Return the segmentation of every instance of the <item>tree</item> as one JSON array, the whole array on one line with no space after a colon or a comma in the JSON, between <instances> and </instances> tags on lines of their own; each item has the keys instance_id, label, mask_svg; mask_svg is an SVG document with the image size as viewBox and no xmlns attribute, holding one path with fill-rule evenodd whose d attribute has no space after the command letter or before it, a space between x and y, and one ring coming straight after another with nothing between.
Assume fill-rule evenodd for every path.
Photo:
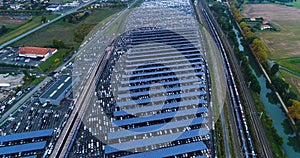
<instances>
[{"instance_id":1,"label":"tree","mask_svg":"<svg viewBox=\"0 0 300 158\"><path fill-rule=\"evenodd\" d=\"M64 42L61 40L55 39L54 38L52 42L53 46L53 47L58 48L64 48L65 46Z\"/></svg>"},{"instance_id":2,"label":"tree","mask_svg":"<svg viewBox=\"0 0 300 158\"><path fill-rule=\"evenodd\" d=\"M295 100L292 100L292 104L289 108L288 106L289 114L292 118L297 119L299 120L300 118L300 102Z\"/></svg>"},{"instance_id":3,"label":"tree","mask_svg":"<svg viewBox=\"0 0 300 158\"><path fill-rule=\"evenodd\" d=\"M242 22L241 21L240 26L243 30L244 28L248 27L246 23L247 22Z\"/></svg>"},{"instance_id":4,"label":"tree","mask_svg":"<svg viewBox=\"0 0 300 158\"><path fill-rule=\"evenodd\" d=\"M279 64L275 63L272 67L270 73L272 74L270 75L275 75L279 70Z\"/></svg>"},{"instance_id":5,"label":"tree","mask_svg":"<svg viewBox=\"0 0 300 158\"><path fill-rule=\"evenodd\" d=\"M61 61L59 60L61 59L57 58L53 61L57 64Z\"/></svg>"},{"instance_id":6,"label":"tree","mask_svg":"<svg viewBox=\"0 0 300 158\"><path fill-rule=\"evenodd\" d=\"M74 41L80 43L84 40L85 36L93 29L94 25L92 24L83 24L79 26L75 29L74 34Z\"/></svg>"},{"instance_id":7,"label":"tree","mask_svg":"<svg viewBox=\"0 0 300 158\"><path fill-rule=\"evenodd\" d=\"M242 17L239 10L237 9L235 5L232 4L230 7L230 11L231 11L234 17L237 21L237 22L241 22L242 18Z\"/></svg>"},{"instance_id":8,"label":"tree","mask_svg":"<svg viewBox=\"0 0 300 158\"><path fill-rule=\"evenodd\" d=\"M7 32L8 30L9 29L5 27L7 26L2 25L2 27L0 29L0 35L1 35Z\"/></svg>"},{"instance_id":9,"label":"tree","mask_svg":"<svg viewBox=\"0 0 300 158\"><path fill-rule=\"evenodd\" d=\"M242 22L239 24L244 34L246 39L251 38L255 35L254 34L251 30L247 25L246 22Z\"/></svg>"},{"instance_id":10,"label":"tree","mask_svg":"<svg viewBox=\"0 0 300 158\"><path fill-rule=\"evenodd\" d=\"M274 78L276 79L272 79L272 84L276 91L278 91L281 96L283 97L284 93L285 95L289 87L289 84L284 81L285 80L277 77Z\"/></svg>"},{"instance_id":11,"label":"tree","mask_svg":"<svg viewBox=\"0 0 300 158\"><path fill-rule=\"evenodd\" d=\"M44 23L46 22L46 17L44 16L41 17L41 22Z\"/></svg>"},{"instance_id":12,"label":"tree","mask_svg":"<svg viewBox=\"0 0 300 158\"><path fill-rule=\"evenodd\" d=\"M258 38L257 39L256 37L250 45L251 48L254 54L257 58L260 63L262 63L266 61L268 57L267 53L267 49L262 40Z\"/></svg>"}]
</instances>

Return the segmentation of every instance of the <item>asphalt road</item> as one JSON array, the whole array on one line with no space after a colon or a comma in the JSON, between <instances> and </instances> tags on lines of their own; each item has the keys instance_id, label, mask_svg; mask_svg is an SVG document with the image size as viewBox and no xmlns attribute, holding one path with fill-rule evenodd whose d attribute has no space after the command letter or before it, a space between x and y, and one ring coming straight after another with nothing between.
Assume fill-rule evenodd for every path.
<instances>
[{"instance_id":1,"label":"asphalt road","mask_svg":"<svg viewBox=\"0 0 300 158\"><path fill-rule=\"evenodd\" d=\"M5 113L2 116L0 120L0 122L4 121L5 119L9 117L9 115L13 112L28 99L38 90L45 84L50 80L50 77L48 77L45 79L33 89L28 92L30 93L28 93L16 103Z\"/></svg>"},{"instance_id":2,"label":"asphalt road","mask_svg":"<svg viewBox=\"0 0 300 158\"><path fill-rule=\"evenodd\" d=\"M81 8L86 6L92 3L98 1L96 0L91 0L91 1L82 5L78 6L78 7L66 12L61 14L60 16L53 19L48 22L45 23L25 33L21 35L19 35L19 36L4 43L0 45L0 49L4 48L9 45L25 37L34 32L55 22L67 15L71 14L77 11Z\"/></svg>"}]
</instances>

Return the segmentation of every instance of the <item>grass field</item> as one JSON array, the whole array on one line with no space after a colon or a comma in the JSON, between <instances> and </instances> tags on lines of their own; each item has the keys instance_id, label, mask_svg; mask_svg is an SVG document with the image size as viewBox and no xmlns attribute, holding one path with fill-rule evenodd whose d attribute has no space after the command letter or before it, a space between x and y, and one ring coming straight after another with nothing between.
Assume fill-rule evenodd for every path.
<instances>
[{"instance_id":1,"label":"grass field","mask_svg":"<svg viewBox=\"0 0 300 158\"><path fill-rule=\"evenodd\" d=\"M32 17L28 17L29 19L22 19L18 20L16 19L12 16L0 16L0 26L2 26L2 25L9 29L7 33L11 31L16 29L27 22L29 22L27 21Z\"/></svg>"},{"instance_id":2,"label":"grass field","mask_svg":"<svg viewBox=\"0 0 300 158\"><path fill-rule=\"evenodd\" d=\"M103 32L106 34L116 34L123 33L125 25L125 23L126 19L130 12L131 11L128 11L125 13L114 22L108 29Z\"/></svg>"},{"instance_id":3,"label":"grass field","mask_svg":"<svg viewBox=\"0 0 300 158\"><path fill-rule=\"evenodd\" d=\"M43 16L34 16L24 24L23 25L17 24L16 25L12 24L8 24L10 27L11 28L15 29L11 31L6 34L2 35L0 39L0 44L5 42L22 34L42 24L41 21L41 17ZM58 16L56 15L50 15L45 17L47 17L47 19L52 19Z\"/></svg>"},{"instance_id":4,"label":"grass field","mask_svg":"<svg viewBox=\"0 0 300 158\"><path fill-rule=\"evenodd\" d=\"M299 8L300 8L300 0L297 0L293 2L285 3L285 4Z\"/></svg>"},{"instance_id":5,"label":"grass field","mask_svg":"<svg viewBox=\"0 0 300 158\"><path fill-rule=\"evenodd\" d=\"M290 70L291 70L300 74L300 58L294 58L290 59L287 59L279 60L278 63L279 64L289 69Z\"/></svg>"},{"instance_id":6,"label":"grass field","mask_svg":"<svg viewBox=\"0 0 300 158\"><path fill-rule=\"evenodd\" d=\"M271 51L270 56L271 59L278 59L295 57L299 57L300 53L298 50L300 46L300 9L292 7L282 6L284 5L268 4L246 4L242 13L243 17L262 17L267 20L272 22L275 26L281 30L280 32L260 32L256 34L261 37L265 42L270 50Z\"/></svg>"},{"instance_id":7,"label":"grass field","mask_svg":"<svg viewBox=\"0 0 300 158\"><path fill-rule=\"evenodd\" d=\"M69 55L70 51L69 49L60 49L59 51L54 54L48 59L37 68L37 71L42 72L50 72L54 70L64 62L64 57L67 57ZM58 60L58 61L56 64L55 61L57 58Z\"/></svg>"},{"instance_id":8,"label":"grass field","mask_svg":"<svg viewBox=\"0 0 300 158\"><path fill-rule=\"evenodd\" d=\"M279 71L281 72L281 73L285 78L292 86L293 88L294 86L294 89L298 96L300 96L300 77L292 74L284 70Z\"/></svg>"},{"instance_id":9,"label":"grass field","mask_svg":"<svg viewBox=\"0 0 300 158\"><path fill-rule=\"evenodd\" d=\"M262 17L267 20L271 22L277 28L281 30L278 32L266 31L260 31L255 34L260 37L264 41L270 52L269 54L269 58L274 61L292 71L300 73L300 50L299 52L300 44L300 9L295 7L290 7L282 5L274 4L245 4L242 14L245 17ZM294 91L298 91L298 96L300 96L299 89L299 77L291 74L291 73L281 70L280 70L284 76L293 87Z\"/></svg>"},{"instance_id":10,"label":"grass field","mask_svg":"<svg viewBox=\"0 0 300 158\"><path fill-rule=\"evenodd\" d=\"M54 39L58 39L64 41L64 43L68 46L72 46L76 47L80 44L73 41L74 35L74 30L79 26L82 24L90 24L97 25L99 22L113 14L121 10L121 9L118 8L114 9L108 8L104 8L102 9L98 9L93 11L93 13L80 22L75 24L73 23L68 23L63 21L62 19L48 26L43 29L36 32L30 35L25 38L18 41L18 42L14 43L14 46L28 45L29 46L47 46L52 45L53 38Z\"/></svg>"}]
</instances>

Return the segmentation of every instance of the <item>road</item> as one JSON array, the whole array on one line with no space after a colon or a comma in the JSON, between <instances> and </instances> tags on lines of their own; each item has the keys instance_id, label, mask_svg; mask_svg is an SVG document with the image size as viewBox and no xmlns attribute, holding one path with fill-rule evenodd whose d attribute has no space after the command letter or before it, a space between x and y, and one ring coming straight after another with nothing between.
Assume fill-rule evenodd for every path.
<instances>
[{"instance_id":1,"label":"road","mask_svg":"<svg viewBox=\"0 0 300 158\"><path fill-rule=\"evenodd\" d=\"M230 143L228 139L229 139L228 135L228 131L226 125L224 113L224 109L222 109L220 117L222 125L222 130L224 141L225 152L226 158L231 158L231 154L230 149L229 150Z\"/></svg>"},{"instance_id":2,"label":"road","mask_svg":"<svg viewBox=\"0 0 300 158\"><path fill-rule=\"evenodd\" d=\"M2 49L11 44L31 34L36 31L53 23L66 16L67 15L71 14L77 11L83 7L84 7L92 3L98 1L96 0L93 0L89 1L89 2L79 6L78 7L68 11L60 15L60 16L53 19L48 22L45 23L23 34L0 45L0 49Z\"/></svg>"},{"instance_id":3,"label":"road","mask_svg":"<svg viewBox=\"0 0 300 158\"><path fill-rule=\"evenodd\" d=\"M49 22L42 25L17 37L5 43L0 46L0 49L22 38L44 27L54 22L67 15L75 12L79 9L92 3L96 1L97 0L93 0L91 1L71 10L56 18ZM0 124L1 123L13 112L21 105L27 100L38 90L47 82L50 80L50 77L47 77L33 89L20 100L11 107L7 112L3 114L0 120ZM74 59L77 55L78 54L75 54L66 62L55 70L55 72L59 72L67 63Z\"/></svg>"},{"instance_id":4,"label":"road","mask_svg":"<svg viewBox=\"0 0 300 158\"><path fill-rule=\"evenodd\" d=\"M94 86L96 83L98 77L102 70L104 69L105 65L109 58L110 53L104 53L103 55L99 56L96 62L95 66L90 74L88 74L87 79L85 82L79 95L75 102L75 107L72 112L66 124L61 133L59 138L56 143L52 153L50 157L52 158L57 157L65 157L66 154L73 137L77 130L79 125L82 120L87 107L88 107L90 100L94 93ZM104 28L95 34L97 36L95 36L85 44L82 47L78 52L78 54L80 54L84 52L88 52L91 48L96 47L98 47L98 42L97 42L101 37L101 32L105 31L108 28L113 24L124 14L129 10L127 9L132 7L131 6L137 1L134 1L128 8L124 10L104 26Z\"/></svg>"},{"instance_id":5,"label":"road","mask_svg":"<svg viewBox=\"0 0 300 158\"><path fill-rule=\"evenodd\" d=\"M50 77L48 77L45 79L33 89L17 102L12 106L14 107L11 107L8 111L3 114L0 120L1 124L6 118L8 118L11 113L13 112L27 100L32 97L34 93L40 89L44 84L50 80Z\"/></svg>"},{"instance_id":6,"label":"road","mask_svg":"<svg viewBox=\"0 0 300 158\"><path fill-rule=\"evenodd\" d=\"M248 107L251 121L250 122L252 127L254 127L254 132L255 132L254 136L260 147L259 152L258 154L263 157L269 158L273 157L269 142L268 141L266 137L265 133L262 127L261 122L259 119L258 113L254 102L249 89L248 89L244 78L240 68L239 63L234 54L234 52L232 48L224 34L221 28L214 17L212 16L211 15L213 24L214 22L215 27L221 36L222 40L224 43L225 48L229 53L229 57L231 58L233 69L236 74L237 80L240 86L240 91L241 95L244 99L247 106ZM207 4L203 4L206 6L208 12L211 14L210 11L208 6L207 8Z\"/></svg>"}]
</instances>

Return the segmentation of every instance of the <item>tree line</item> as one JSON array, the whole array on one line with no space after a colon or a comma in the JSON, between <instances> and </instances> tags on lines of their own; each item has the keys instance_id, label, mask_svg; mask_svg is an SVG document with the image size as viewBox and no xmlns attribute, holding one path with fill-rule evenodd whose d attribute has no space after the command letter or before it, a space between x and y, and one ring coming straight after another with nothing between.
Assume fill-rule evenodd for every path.
<instances>
[{"instance_id":1,"label":"tree line","mask_svg":"<svg viewBox=\"0 0 300 158\"><path fill-rule=\"evenodd\" d=\"M296 132L300 133L300 104L299 99L295 92L291 87L291 86L285 79L280 77L281 76L277 73L279 70L279 65L277 64L270 65L268 61L268 50L264 42L259 37L255 36L253 30L249 28L245 22L244 22L239 9L241 5L242 4L232 3L230 7L230 10L233 16L238 23L243 33L246 40L246 45L247 43L250 47L253 54L257 59L263 66L267 72L271 80L272 84L267 84L267 87L272 89L274 93L274 91L278 92L281 97L286 105L288 106L289 113L287 115L291 116L292 118L296 119Z\"/></svg>"}]
</instances>

